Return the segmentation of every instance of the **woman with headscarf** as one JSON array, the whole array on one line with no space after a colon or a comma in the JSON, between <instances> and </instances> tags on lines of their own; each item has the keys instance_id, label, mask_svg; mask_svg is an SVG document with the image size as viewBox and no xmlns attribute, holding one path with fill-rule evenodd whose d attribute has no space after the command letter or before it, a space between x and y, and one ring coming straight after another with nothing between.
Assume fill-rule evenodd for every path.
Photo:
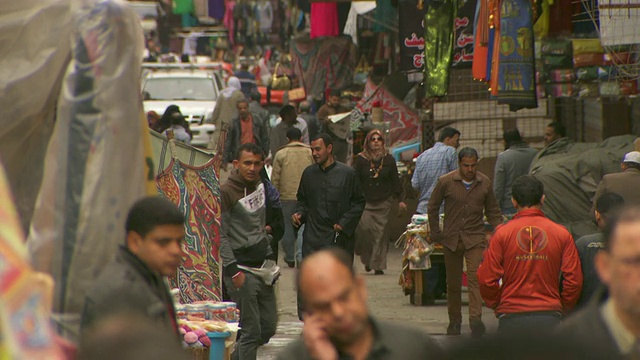
<instances>
[{"instance_id":1,"label":"woman with headscarf","mask_svg":"<svg viewBox=\"0 0 640 360\"><path fill-rule=\"evenodd\" d=\"M383 275L386 268L386 261L390 238L389 218L393 204L399 200L399 209L406 209L406 205L403 201L403 189L398 174L395 159L387 153L383 134L380 130L374 129L369 132L365 139L363 150L356 158L354 168L362 189L366 202L365 208L355 233L355 254L359 255L366 271L375 270L375 275Z\"/></svg>"},{"instance_id":2,"label":"woman with headscarf","mask_svg":"<svg viewBox=\"0 0 640 360\"><path fill-rule=\"evenodd\" d=\"M209 147L209 149L217 149L221 130L223 126L228 126L238 116L236 104L240 100L244 100L245 96L241 91L241 84L239 79L232 75L227 82L227 88L221 91L220 95L217 100L213 113L211 123L215 124L215 130L212 137L212 142Z\"/></svg>"}]
</instances>

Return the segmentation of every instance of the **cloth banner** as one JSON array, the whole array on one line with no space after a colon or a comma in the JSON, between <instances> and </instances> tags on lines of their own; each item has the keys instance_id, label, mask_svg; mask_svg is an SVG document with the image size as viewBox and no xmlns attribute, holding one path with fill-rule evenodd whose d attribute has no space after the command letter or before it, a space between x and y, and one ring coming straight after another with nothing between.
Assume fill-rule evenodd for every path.
<instances>
[{"instance_id":1,"label":"cloth banner","mask_svg":"<svg viewBox=\"0 0 640 360\"><path fill-rule=\"evenodd\" d=\"M399 17L400 61L399 66L402 71L415 71L422 70L424 66L424 18L426 11L426 5L420 10L415 3L407 2L398 2Z\"/></svg>"},{"instance_id":2,"label":"cloth banner","mask_svg":"<svg viewBox=\"0 0 640 360\"><path fill-rule=\"evenodd\" d=\"M498 74L498 104L508 104L512 112L524 108L537 108L537 101L535 77L533 25L533 14L530 0L504 0L501 5L500 22L500 32Z\"/></svg>"},{"instance_id":3,"label":"cloth banner","mask_svg":"<svg viewBox=\"0 0 640 360\"><path fill-rule=\"evenodd\" d=\"M14 204L12 195L5 177L4 170L0 164L0 196L3 200L0 204L0 330L2 334L0 340L0 359L62 359L62 354L60 350L55 344L53 332L50 325L49 310L45 300L48 296L47 289L37 286L35 275L27 261L27 250L24 244L24 236Z\"/></svg>"},{"instance_id":4,"label":"cloth banner","mask_svg":"<svg viewBox=\"0 0 640 360\"><path fill-rule=\"evenodd\" d=\"M171 278L171 287L179 287L182 303L192 303L196 301L222 301L222 294L220 248L220 224L221 219L220 196L220 186L218 177L214 169L215 158L201 166L191 166L174 159L163 173L159 175L156 182L159 193L177 205L186 217L183 264L179 266L176 276Z\"/></svg>"},{"instance_id":5,"label":"cloth banner","mask_svg":"<svg viewBox=\"0 0 640 360\"><path fill-rule=\"evenodd\" d=\"M376 85L369 79L366 84L361 101L356 106L352 114L352 118L360 118L363 113L371 113L372 105L378 102L380 103L384 114L384 122L389 122L389 139L387 145L388 148L399 146L405 144L419 142L421 138L421 126L418 113L391 94L385 87Z\"/></svg>"},{"instance_id":6,"label":"cloth banner","mask_svg":"<svg viewBox=\"0 0 640 360\"><path fill-rule=\"evenodd\" d=\"M454 37L453 54L452 67L457 68L467 68L471 66L473 60L474 48L474 21L477 4L477 0L458 0L458 5L457 14L454 20L454 29L455 33Z\"/></svg>"},{"instance_id":7,"label":"cloth banner","mask_svg":"<svg viewBox=\"0 0 640 360\"><path fill-rule=\"evenodd\" d=\"M343 89L352 84L357 61L356 57L357 49L350 37L345 37L308 40L296 40L291 42L290 51L292 58L292 67L296 76L304 80L299 82L305 86L306 94L320 99L324 97L325 90L334 88Z\"/></svg>"},{"instance_id":8,"label":"cloth banner","mask_svg":"<svg viewBox=\"0 0 640 360\"><path fill-rule=\"evenodd\" d=\"M449 73L452 61L454 37L455 34L453 30L454 20L456 18L457 0L443 0L441 1L434 1L426 3L427 7L427 11L425 15L425 62L424 73L425 93L426 97L439 97L447 94L449 82Z\"/></svg>"},{"instance_id":9,"label":"cloth banner","mask_svg":"<svg viewBox=\"0 0 640 360\"><path fill-rule=\"evenodd\" d=\"M51 273L55 281L54 312L65 315L60 331L70 338L78 335L80 315L84 306L85 295L103 268L113 257L119 245L123 243L126 215L132 204L142 196L154 193L154 173L150 142L140 94L140 76L143 45L142 30L136 13L125 3L118 1L94 0L84 2L73 11L71 42L72 58L64 76L63 89L58 103L55 128L47 150L42 185L39 193L27 243L35 270Z\"/></svg>"}]
</instances>

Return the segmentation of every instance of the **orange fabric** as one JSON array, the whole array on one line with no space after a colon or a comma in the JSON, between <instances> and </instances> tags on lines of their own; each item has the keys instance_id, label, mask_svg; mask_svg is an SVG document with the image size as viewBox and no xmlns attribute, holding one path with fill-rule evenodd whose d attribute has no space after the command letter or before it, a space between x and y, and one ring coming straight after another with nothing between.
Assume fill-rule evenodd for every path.
<instances>
[{"instance_id":1,"label":"orange fabric","mask_svg":"<svg viewBox=\"0 0 640 360\"><path fill-rule=\"evenodd\" d=\"M486 73L488 56L488 32L489 28L488 23L488 7L487 0L478 0L481 1L480 6L474 44L474 55L472 65L472 75L474 79L485 81L487 77Z\"/></svg>"},{"instance_id":2,"label":"orange fabric","mask_svg":"<svg viewBox=\"0 0 640 360\"><path fill-rule=\"evenodd\" d=\"M247 119L244 120L240 119L241 129L240 142L241 144L250 143L255 143L255 141L253 131L253 120L251 115L249 115Z\"/></svg>"},{"instance_id":3,"label":"orange fabric","mask_svg":"<svg viewBox=\"0 0 640 360\"><path fill-rule=\"evenodd\" d=\"M519 212L511 221L498 227L490 242L489 248L484 254L484 259L479 268L477 274L481 294L487 306L493 309L499 314L505 314L544 311L555 311L565 313L575 307L581 293L583 278L579 257L571 234L562 226L557 224L545 217L541 210L532 209ZM562 293L560 293L559 274L563 275ZM502 287L498 284L502 278Z\"/></svg>"}]
</instances>

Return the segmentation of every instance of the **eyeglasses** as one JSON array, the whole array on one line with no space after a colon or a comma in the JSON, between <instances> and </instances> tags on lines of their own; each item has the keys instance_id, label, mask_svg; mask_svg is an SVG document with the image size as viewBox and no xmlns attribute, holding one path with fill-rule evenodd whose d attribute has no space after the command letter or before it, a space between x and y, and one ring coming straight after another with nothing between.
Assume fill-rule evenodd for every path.
<instances>
[{"instance_id":1,"label":"eyeglasses","mask_svg":"<svg viewBox=\"0 0 640 360\"><path fill-rule=\"evenodd\" d=\"M373 137L372 136L371 141L382 141L384 140L380 137Z\"/></svg>"}]
</instances>

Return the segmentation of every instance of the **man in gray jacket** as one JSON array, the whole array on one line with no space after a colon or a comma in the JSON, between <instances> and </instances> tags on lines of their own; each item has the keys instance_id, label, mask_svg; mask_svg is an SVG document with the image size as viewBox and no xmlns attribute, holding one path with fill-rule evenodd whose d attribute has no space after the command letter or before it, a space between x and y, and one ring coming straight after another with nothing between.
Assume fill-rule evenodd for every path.
<instances>
[{"instance_id":1,"label":"man in gray jacket","mask_svg":"<svg viewBox=\"0 0 640 360\"><path fill-rule=\"evenodd\" d=\"M268 234L272 230L266 224L266 199L264 186L260 177L260 172L264 164L264 153L258 145L251 143L240 145L229 179L221 186L221 210L222 214L220 238L223 267L223 280L231 299L236 302L240 313L240 332L233 355L233 359L248 360L256 359L258 347L267 343L275 333L277 322L277 309L273 284L275 280L268 280L260 274L267 269L268 260L275 260Z\"/></svg>"},{"instance_id":2,"label":"man in gray jacket","mask_svg":"<svg viewBox=\"0 0 640 360\"><path fill-rule=\"evenodd\" d=\"M173 301L164 280L165 276L175 275L177 268L182 262L182 244L185 234L183 213L172 203L166 199L158 197L147 197L135 203L129 212L126 222L126 246L120 247L114 260L106 266L95 282L94 286L87 294L81 322L83 332L111 316L134 314L148 319L161 329L178 334Z\"/></svg>"},{"instance_id":3,"label":"man in gray jacket","mask_svg":"<svg viewBox=\"0 0 640 360\"><path fill-rule=\"evenodd\" d=\"M495 167L493 187L496 198L500 206L502 213L506 215L514 215L516 210L511 201L511 190L514 180L523 175L527 174L532 160L538 151L531 148L523 141L517 128L504 130L503 137L505 144L506 150L498 155Z\"/></svg>"}]
</instances>

